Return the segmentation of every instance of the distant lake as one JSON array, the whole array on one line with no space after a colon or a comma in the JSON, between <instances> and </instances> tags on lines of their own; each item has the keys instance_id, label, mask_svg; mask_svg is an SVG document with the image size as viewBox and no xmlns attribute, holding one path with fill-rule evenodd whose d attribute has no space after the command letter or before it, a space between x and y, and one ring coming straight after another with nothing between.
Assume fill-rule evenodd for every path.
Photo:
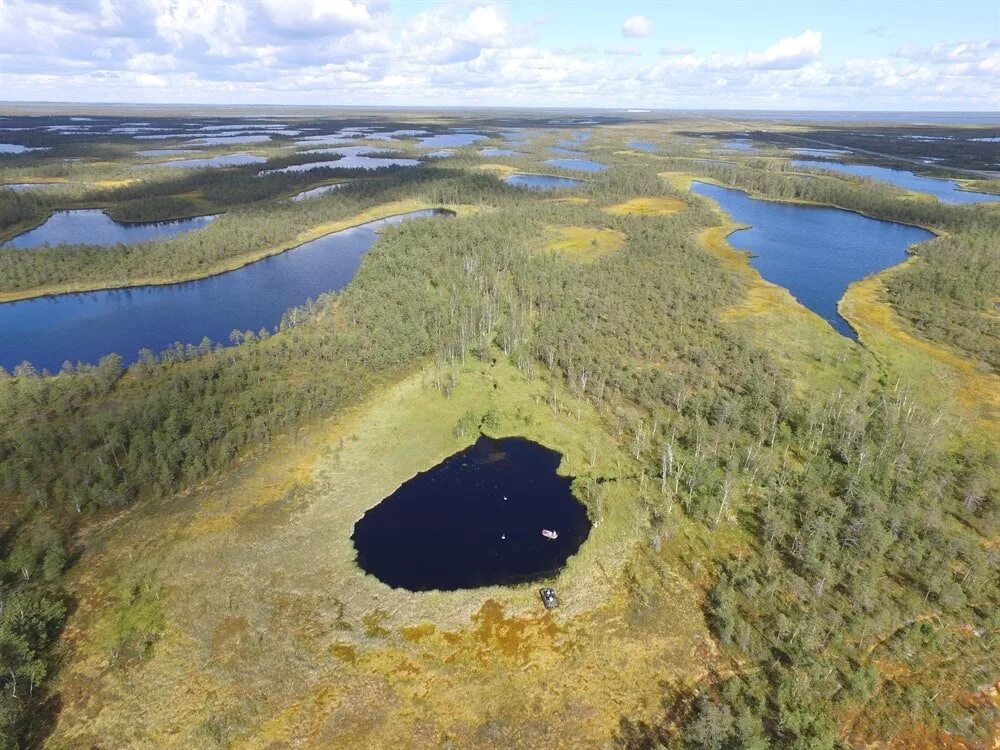
<instances>
[{"instance_id":1,"label":"distant lake","mask_svg":"<svg viewBox=\"0 0 1000 750\"><path fill-rule=\"evenodd\" d=\"M352 535L359 567L391 587L415 591L463 589L538 581L555 575L586 540L591 528L586 509L570 492L572 478L556 474L561 454L524 438L491 439L482 435L474 445L449 457L436 466L411 478L357 521ZM554 540L542 535L542 529L557 533Z\"/></svg>"},{"instance_id":2,"label":"distant lake","mask_svg":"<svg viewBox=\"0 0 1000 750\"><path fill-rule=\"evenodd\" d=\"M345 156L337 160L331 160L292 165L283 168L260 171L261 175L280 173L309 171L315 169L327 168L334 169L349 169L370 170L393 166L412 167L420 164L419 160L404 158L383 158L364 156Z\"/></svg>"},{"instance_id":3,"label":"distant lake","mask_svg":"<svg viewBox=\"0 0 1000 750\"><path fill-rule=\"evenodd\" d=\"M706 110L703 114L732 119L787 122L832 122L877 123L930 124L949 125L997 125L997 112L888 112L866 111L819 111L797 110Z\"/></svg>"},{"instance_id":4,"label":"distant lake","mask_svg":"<svg viewBox=\"0 0 1000 750\"><path fill-rule=\"evenodd\" d=\"M566 148L559 146L553 146L548 149L550 152L564 156L571 157L580 157L584 156L584 153L580 151Z\"/></svg>"},{"instance_id":5,"label":"distant lake","mask_svg":"<svg viewBox=\"0 0 1000 750\"><path fill-rule=\"evenodd\" d=\"M626 144L631 148L647 152L655 152L659 151L659 147L651 143L639 141L630 141Z\"/></svg>"},{"instance_id":6,"label":"distant lake","mask_svg":"<svg viewBox=\"0 0 1000 750\"><path fill-rule=\"evenodd\" d=\"M202 146L209 145L243 144L267 142L271 140L271 136L259 134L251 135L244 135L218 135L199 138L190 142L190 145ZM298 134L297 131L292 133L294 135Z\"/></svg>"},{"instance_id":7,"label":"distant lake","mask_svg":"<svg viewBox=\"0 0 1000 750\"><path fill-rule=\"evenodd\" d=\"M182 159L138 165L139 168L212 168L264 163L268 160L263 157L243 153L239 154L231 154L202 158Z\"/></svg>"},{"instance_id":8,"label":"distant lake","mask_svg":"<svg viewBox=\"0 0 1000 750\"><path fill-rule=\"evenodd\" d=\"M227 343L230 331L277 327L285 311L325 292L344 288L353 278L362 259L375 243L379 229L412 219L439 215L436 210L425 210L383 219L329 234L295 248L226 273L190 282L52 296L0 304L0 365L10 370L25 359L55 373L65 360L94 363L111 352L119 353L128 365L135 362L142 347L158 352L177 342L197 344L206 336L217 343Z\"/></svg>"},{"instance_id":9,"label":"distant lake","mask_svg":"<svg viewBox=\"0 0 1000 750\"><path fill-rule=\"evenodd\" d=\"M505 182L511 186L537 190L576 189L584 182L578 179L547 175L525 174L516 173L505 178Z\"/></svg>"},{"instance_id":10,"label":"distant lake","mask_svg":"<svg viewBox=\"0 0 1000 750\"><path fill-rule=\"evenodd\" d=\"M448 134L438 134L420 138L421 145L428 147L459 147L468 145L487 138L487 136L476 133L452 133Z\"/></svg>"},{"instance_id":11,"label":"distant lake","mask_svg":"<svg viewBox=\"0 0 1000 750\"><path fill-rule=\"evenodd\" d=\"M47 245L73 244L110 245L137 243L168 238L181 233L204 227L218 217L213 215L158 222L119 222L112 219L100 209L57 210L42 225L14 237L2 246L24 250Z\"/></svg>"},{"instance_id":12,"label":"distant lake","mask_svg":"<svg viewBox=\"0 0 1000 750\"><path fill-rule=\"evenodd\" d=\"M882 181L904 189L931 194L944 203L963 204L1000 201L1000 195L960 190L957 183L952 180L927 177L904 170L877 166L810 160L792 160L792 166L798 168L824 169Z\"/></svg>"},{"instance_id":13,"label":"distant lake","mask_svg":"<svg viewBox=\"0 0 1000 750\"><path fill-rule=\"evenodd\" d=\"M292 197L291 200L297 202L317 197L326 193L344 188L348 183L344 182L325 185L303 191Z\"/></svg>"},{"instance_id":14,"label":"distant lake","mask_svg":"<svg viewBox=\"0 0 1000 750\"><path fill-rule=\"evenodd\" d=\"M754 151L758 149L750 142L742 140L732 140L724 142L723 147L728 150L749 151Z\"/></svg>"},{"instance_id":15,"label":"distant lake","mask_svg":"<svg viewBox=\"0 0 1000 750\"><path fill-rule=\"evenodd\" d=\"M69 186L77 183L59 182L53 183L0 183L0 188L4 188L17 191L30 190L38 190Z\"/></svg>"},{"instance_id":16,"label":"distant lake","mask_svg":"<svg viewBox=\"0 0 1000 750\"><path fill-rule=\"evenodd\" d=\"M564 169L588 172L597 172L606 170L608 166L591 160L583 159L557 158L545 160L543 163L559 167Z\"/></svg>"},{"instance_id":17,"label":"distant lake","mask_svg":"<svg viewBox=\"0 0 1000 750\"><path fill-rule=\"evenodd\" d=\"M831 148L809 148L803 147L790 149L795 153L810 156L829 156L833 157L850 154L851 152L847 150Z\"/></svg>"},{"instance_id":18,"label":"distant lake","mask_svg":"<svg viewBox=\"0 0 1000 750\"><path fill-rule=\"evenodd\" d=\"M478 152L481 156L488 157L499 157L524 155L523 153L512 149L496 148L484 148Z\"/></svg>"},{"instance_id":19,"label":"distant lake","mask_svg":"<svg viewBox=\"0 0 1000 750\"><path fill-rule=\"evenodd\" d=\"M48 150L49 147L28 147L18 144L0 143L0 154L17 154L35 151Z\"/></svg>"},{"instance_id":20,"label":"distant lake","mask_svg":"<svg viewBox=\"0 0 1000 750\"><path fill-rule=\"evenodd\" d=\"M450 149L442 149L436 151L430 152L423 154L424 157L431 158L447 158L453 156L456 152Z\"/></svg>"},{"instance_id":21,"label":"distant lake","mask_svg":"<svg viewBox=\"0 0 1000 750\"><path fill-rule=\"evenodd\" d=\"M731 246L752 253L751 265L758 270L763 278L787 288L800 303L825 319L841 334L853 340L857 337L847 322L838 314L837 305L851 283L906 260L908 246L933 237L932 233L918 227L873 219L846 210L758 200L741 191L695 181L691 188L694 193L713 199L738 223L752 225L750 229L738 230L729 236Z\"/></svg>"},{"instance_id":22,"label":"distant lake","mask_svg":"<svg viewBox=\"0 0 1000 750\"><path fill-rule=\"evenodd\" d=\"M190 149L173 149L167 148L165 149L155 149L141 150L136 152L137 156L150 157L184 155L198 152Z\"/></svg>"}]
</instances>

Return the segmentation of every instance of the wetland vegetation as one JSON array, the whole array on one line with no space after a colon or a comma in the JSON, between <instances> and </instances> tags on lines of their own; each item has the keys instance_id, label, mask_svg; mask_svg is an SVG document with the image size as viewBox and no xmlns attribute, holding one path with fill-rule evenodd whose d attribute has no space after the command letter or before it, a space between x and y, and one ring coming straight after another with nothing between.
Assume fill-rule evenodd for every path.
<instances>
[{"instance_id":1,"label":"wetland vegetation","mask_svg":"<svg viewBox=\"0 0 1000 750\"><path fill-rule=\"evenodd\" d=\"M4 361L0 374L0 574L4 605L0 613L0 733L6 746L401 746L427 736L471 747L613 746L621 748L914 746L927 739L985 747L995 735L998 632L1000 317L1000 215L993 204L951 205L852 175L798 175L775 131L713 162L714 149L733 136L714 120L651 115L584 117L375 113L354 117L311 112L269 120L133 112L78 122L56 115L7 117L11 140L42 151L3 154L6 181L65 185L59 190L3 191L0 236L10 239L60 211L104 209L113 220L154 221L217 214L205 227L155 241L0 249L0 320ZM748 217L763 232L772 209L803 234L771 236L776 249L819 252L846 272L822 307L797 290L811 279L787 261L777 277L724 239ZM206 169L140 169L136 137L163 134L166 147L257 131L252 150L268 163ZM300 171L322 139L384 149L386 140L416 166L353 170L337 164ZM195 322L190 331L147 338L158 327L136 312L145 299L156 316L173 307ZM582 179L548 160L556 143L607 167ZM879 252L846 263L847 239L862 225ZM563 606L544 612L536 580L556 587ZM449 207L454 219L401 221L403 214ZM831 299L857 334L856 342L832 329ZM858 138L829 125L823 140L848 149ZM482 156L518 128L517 153ZM194 146L211 158L229 153L229 142ZM245 296L229 319L228 283ZM447 160L421 159L441 145L454 152ZM81 308L95 299L108 306L90 318ZM62 321L45 336L30 326ZM68 350L108 334L98 347Z\"/></svg>"}]
</instances>

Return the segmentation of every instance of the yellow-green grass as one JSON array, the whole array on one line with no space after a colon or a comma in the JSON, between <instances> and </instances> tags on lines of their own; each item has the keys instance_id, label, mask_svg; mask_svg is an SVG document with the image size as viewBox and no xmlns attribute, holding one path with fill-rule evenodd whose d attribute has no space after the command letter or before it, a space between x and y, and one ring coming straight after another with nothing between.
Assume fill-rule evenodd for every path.
<instances>
[{"instance_id":1,"label":"yellow-green grass","mask_svg":"<svg viewBox=\"0 0 1000 750\"><path fill-rule=\"evenodd\" d=\"M267 454L247 460L227 477L163 504L129 513L93 532L71 582L81 606L72 614L64 640L67 660L56 685L64 706L50 742L52 747L86 747L94 743L133 748L200 747L221 738L235 748L433 746L448 739L458 747L607 747L623 716L650 721L659 718L664 684L691 684L705 677L717 654L703 619L700 594L667 562L677 558L671 544L691 544L687 522L675 517L675 535L658 554L649 549L648 504L659 489L638 487L631 458L606 431L591 406L540 380L528 380L502 360L495 365L472 363L457 371L457 385L447 398L435 384L448 375L429 367L380 392L342 417L300 433L297 443L277 442ZM563 452L561 474L601 476L606 481L581 494L595 526L580 551L552 581L564 604L553 613L543 610L534 585L418 593L389 588L356 568L350 536L356 520L404 481L472 442L476 435L455 436L454 427L468 410L480 416L490 408L498 417L491 435L523 435ZM123 627L153 629L152 646L125 663L108 652ZM123 600L121 579L132 568L151 596ZM151 599L163 612L148 612Z\"/></svg>"},{"instance_id":2,"label":"yellow-green grass","mask_svg":"<svg viewBox=\"0 0 1000 750\"><path fill-rule=\"evenodd\" d=\"M459 216L479 211L481 207L462 204L438 206L416 198L377 205L347 219L323 223L302 231L286 241L267 248L226 259L206 268L191 272L131 278L128 282L109 284L96 281L74 282L13 291L0 291L0 302L14 301L48 295L150 285L168 284L201 279L234 270L268 257L279 254L331 233L362 224L391 216L429 208L442 207L454 212Z\"/></svg>"},{"instance_id":3,"label":"yellow-green grass","mask_svg":"<svg viewBox=\"0 0 1000 750\"><path fill-rule=\"evenodd\" d=\"M841 315L851 323L865 347L874 353L887 369L891 378L919 385L917 391L929 406L953 410L968 426L978 429L983 435L995 437L1000 427L1000 376L973 359L946 346L920 337L893 309L887 298L885 281L907 264L917 261L912 258L904 263L852 284L838 306Z\"/></svg>"},{"instance_id":4,"label":"yellow-green grass","mask_svg":"<svg viewBox=\"0 0 1000 750\"><path fill-rule=\"evenodd\" d=\"M634 198L624 202L610 206L606 210L612 213L622 215L653 216L660 216L673 214L683 210L685 204L677 198L666 196L648 196Z\"/></svg>"},{"instance_id":5,"label":"yellow-green grass","mask_svg":"<svg viewBox=\"0 0 1000 750\"><path fill-rule=\"evenodd\" d=\"M592 261L608 253L619 250L625 244L626 236L622 232L612 229L582 226L548 227L548 236L545 246L545 250L562 253L580 261Z\"/></svg>"}]
</instances>

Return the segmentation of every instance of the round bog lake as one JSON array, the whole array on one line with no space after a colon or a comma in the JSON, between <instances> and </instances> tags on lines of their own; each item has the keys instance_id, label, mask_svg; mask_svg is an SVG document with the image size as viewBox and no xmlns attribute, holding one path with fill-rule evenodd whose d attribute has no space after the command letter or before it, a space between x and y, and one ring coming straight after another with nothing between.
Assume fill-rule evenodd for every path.
<instances>
[{"instance_id":1,"label":"round bog lake","mask_svg":"<svg viewBox=\"0 0 1000 750\"><path fill-rule=\"evenodd\" d=\"M491 439L482 435L475 444L406 482L356 522L353 537L359 567L390 586L414 591L463 589L535 581L554 575L587 539L591 526L585 507L570 493L571 477L557 475L561 454L524 438Z\"/></svg>"}]
</instances>

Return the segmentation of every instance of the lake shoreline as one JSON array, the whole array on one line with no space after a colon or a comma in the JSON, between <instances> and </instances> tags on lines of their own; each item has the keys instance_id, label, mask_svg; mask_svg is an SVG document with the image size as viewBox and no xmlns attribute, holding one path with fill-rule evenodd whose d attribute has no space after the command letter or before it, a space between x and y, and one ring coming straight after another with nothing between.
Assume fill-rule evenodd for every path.
<instances>
[{"instance_id":1,"label":"lake shoreline","mask_svg":"<svg viewBox=\"0 0 1000 750\"><path fill-rule=\"evenodd\" d=\"M423 202L412 201L412 208L405 200L392 204L383 204L383 208L393 208L388 214L373 210L356 215L350 219L323 224L301 233L291 240L255 253L239 256L226 263L217 264L206 270L176 276L158 277L144 277L110 285L101 283L44 287L37 287L21 291L10 292L0 291L0 305L11 302L92 292L110 291L149 286L168 286L206 279L224 274L294 249L302 245L330 234L383 219L416 211L438 208L460 216L473 209L459 204L438 206Z\"/></svg>"}]
</instances>

